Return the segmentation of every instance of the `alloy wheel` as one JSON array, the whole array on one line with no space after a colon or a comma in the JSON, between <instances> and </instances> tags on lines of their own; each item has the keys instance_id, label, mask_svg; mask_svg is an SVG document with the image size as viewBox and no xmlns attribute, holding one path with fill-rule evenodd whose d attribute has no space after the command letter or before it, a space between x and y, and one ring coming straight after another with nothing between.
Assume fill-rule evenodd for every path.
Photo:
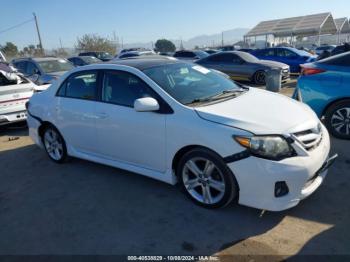
<instances>
[{"instance_id":1,"label":"alloy wheel","mask_svg":"<svg viewBox=\"0 0 350 262\"><path fill-rule=\"evenodd\" d=\"M60 136L57 132L57 131L51 128L50 128L48 129L47 129L44 135L44 144L47 152L51 158L57 161L58 161L62 159L64 155L63 142Z\"/></svg>"},{"instance_id":2,"label":"alloy wheel","mask_svg":"<svg viewBox=\"0 0 350 262\"><path fill-rule=\"evenodd\" d=\"M340 134L343 135L349 136L350 134L350 107L344 107L335 111L331 117L331 125L334 130Z\"/></svg>"},{"instance_id":3,"label":"alloy wheel","mask_svg":"<svg viewBox=\"0 0 350 262\"><path fill-rule=\"evenodd\" d=\"M183 167L182 176L183 181L185 188L190 195L195 199L201 203L206 204L216 204L221 201L224 196L226 187L224 177L218 167L211 161L205 158L200 157L196 157L187 161Z\"/></svg>"}]
</instances>

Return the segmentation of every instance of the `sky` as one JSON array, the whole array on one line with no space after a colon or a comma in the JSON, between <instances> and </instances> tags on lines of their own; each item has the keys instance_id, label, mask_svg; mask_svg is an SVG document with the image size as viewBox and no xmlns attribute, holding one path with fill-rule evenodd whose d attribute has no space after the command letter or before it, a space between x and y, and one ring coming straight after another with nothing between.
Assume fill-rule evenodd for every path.
<instances>
[{"instance_id":1,"label":"sky","mask_svg":"<svg viewBox=\"0 0 350 262\"><path fill-rule=\"evenodd\" d=\"M63 47L74 47L77 37L87 34L98 34L105 37L112 37L114 32L124 43L147 42L155 41L160 38L177 39L181 38L185 40L198 35L207 34L213 34L236 28L253 28L259 21L326 12L331 12L335 18L350 16L350 0L309 0L305 1L299 0L290 1L274 0L174 0L31 0L0 0L0 45L9 41L13 42L21 48L29 44L38 44L38 39L33 21L6 32L1 32L32 18L33 11L37 15L44 48L59 48L61 39Z\"/></svg>"}]
</instances>

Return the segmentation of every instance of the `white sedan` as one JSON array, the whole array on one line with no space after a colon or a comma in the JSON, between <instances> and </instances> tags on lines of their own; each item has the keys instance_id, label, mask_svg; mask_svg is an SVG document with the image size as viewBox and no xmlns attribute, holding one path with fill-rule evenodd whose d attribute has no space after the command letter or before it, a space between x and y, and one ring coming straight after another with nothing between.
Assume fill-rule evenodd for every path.
<instances>
[{"instance_id":1,"label":"white sedan","mask_svg":"<svg viewBox=\"0 0 350 262\"><path fill-rule=\"evenodd\" d=\"M212 208L225 206L234 201L255 208L278 211L293 207L316 190L324 180L328 168L334 161L335 157L329 158L330 142L328 133L311 109L305 105L284 96L253 88L241 86L214 71L189 63L173 60L143 58L123 60L108 64L96 64L77 68L67 73L50 86L48 90L33 96L27 105L30 136L37 144L45 149L49 157L55 162L62 163L70 156L76 157L124 169L175 185L178 182L188 197L201 206Z\"/></svg>"}]
</instances>

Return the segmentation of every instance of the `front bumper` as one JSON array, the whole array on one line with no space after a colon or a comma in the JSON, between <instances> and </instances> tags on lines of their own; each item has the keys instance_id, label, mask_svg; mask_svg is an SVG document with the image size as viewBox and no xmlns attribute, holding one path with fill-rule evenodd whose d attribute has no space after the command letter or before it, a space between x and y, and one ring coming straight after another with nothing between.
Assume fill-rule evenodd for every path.
<instances>
[{"instance_id":1,"label":"front bumper","mask_svg":"<svg viewBox=\"0 0 350 262\"><path fill-rule=\"evenodd\" d=\"M301 201L313 193L323 183L328 171L329 165L333 163L333 159L327 164L325 164L329 158L330 146L330 141L328 133L324 127L324 135L322 140L318 147L312 150L305 156L299 156L285 159L281 161L272 161L259 158L252 156L228 165L234 174L238 183L240 189L239 196L239 203L243 205L265 210L274 211L280 211L294 207ZM280 197L275 197L275 188L277 182L284 182L288 187L288 193Z\"/></svg>"}]
</instances>

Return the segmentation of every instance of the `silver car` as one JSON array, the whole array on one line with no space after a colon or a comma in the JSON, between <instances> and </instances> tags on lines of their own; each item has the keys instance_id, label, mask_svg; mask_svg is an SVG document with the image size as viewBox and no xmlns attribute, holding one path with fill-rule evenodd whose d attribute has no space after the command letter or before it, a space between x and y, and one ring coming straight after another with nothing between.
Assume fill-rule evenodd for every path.
<instances>
[{"instance_id":1,"label":"silver car","mask_svg":"<svg viewBox=\"0 0 350 262\"><path fill-rule=\"evenodd\" d=\"M196 61L196 63L208 68L215 69L225 73L235 80L240 81L247 81L252 82L258 85L265 85L265 77L268 70L277 68L282 71L282 81L288 80L290 76L290 69L288 65L278 62L273 61L261 60L250 54L245 52L239 51L227 51L223 52L217 53L202 59Z\"/></svg>"},{"instance_id":2,"label":"silver car","mask_svg":"<svg viewBox=\"0 0 350 262\"><path fill-rule=\"evenodd\" d=\"M28 78L33 82L38 85L51 84L52 81L57 79L66 72L74 68L73 64L65 59L52 57L45 57L43 58L24 58L16 59L12 61L12 65L21 73Z\"/></svg>"}]
</instances>

